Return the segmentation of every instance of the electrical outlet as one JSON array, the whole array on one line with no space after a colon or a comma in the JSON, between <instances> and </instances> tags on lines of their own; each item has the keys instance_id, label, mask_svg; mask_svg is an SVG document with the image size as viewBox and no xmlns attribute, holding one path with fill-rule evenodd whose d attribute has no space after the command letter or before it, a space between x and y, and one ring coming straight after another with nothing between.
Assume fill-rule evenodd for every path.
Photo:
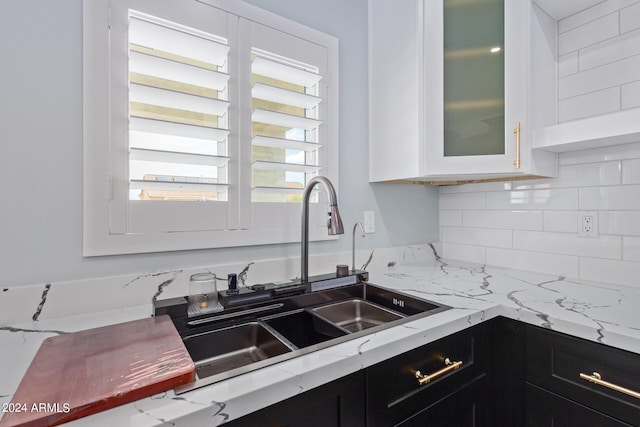
<instances>
[{"instance_id":1,"label":"electrical outlet","mask_svg":"<svg viewBox=\"0 0 640 427\"><path fill-rule=\"evenodd\" d=\"M598 212L592 211L582 211L578 213L578 236L583 237L598 237Z\"/></svg>"},{"instance_id":2,"label":"electrical outlet","mask_svg":"<svg viewBox=\"0 0 640 427\"><path fill-rule=\"evenodd\" d=\"M366 234L375 233L375 211L365 211L364 214L364 230Z\"/></svg>"}]
</instances>

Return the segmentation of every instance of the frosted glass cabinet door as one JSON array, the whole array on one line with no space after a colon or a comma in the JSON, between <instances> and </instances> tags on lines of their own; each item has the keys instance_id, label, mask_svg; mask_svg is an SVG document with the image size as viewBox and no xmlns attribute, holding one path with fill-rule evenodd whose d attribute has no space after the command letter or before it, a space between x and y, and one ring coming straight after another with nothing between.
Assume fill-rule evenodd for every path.
<instances>
[{"instance_id":1,"label":"frosted glass cabinet door","mask_svg":"<svg viewBox=\"0 0 640 427\"><path fill-rule=\"evenodd\" d=\"M444 0L444 156L488 155L504 154L505 148L504 66L504 0L486 0L471 2L465 2L458 0Z\"/></svg>"},{"instance_id":2,"label":"frosted glass cabinet door","mask_svg":"<svg viewBox=\"0 0 640 427\"><path fill-rule=\"evenodd\" d=\"M513 173L519 172L514 162L516 155L516 138L513 132L517 122L526 127L526 44L527 0L443 0L424 2L425 70L425 162L430 175Z\"/></svg>"}]
</instances>

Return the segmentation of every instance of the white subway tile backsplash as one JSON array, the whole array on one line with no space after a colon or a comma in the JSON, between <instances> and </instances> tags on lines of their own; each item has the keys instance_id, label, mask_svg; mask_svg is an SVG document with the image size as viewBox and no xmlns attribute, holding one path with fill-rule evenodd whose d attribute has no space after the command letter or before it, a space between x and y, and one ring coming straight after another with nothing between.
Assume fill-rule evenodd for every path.
<instances>
[{"instance_id":1,"label":"white subway tile backsplash","mask_svg":"<svg viewBox=\"0 0 640 427\"><path fill-rule=\"evenodd\" d=\"M640 74L640 55L636 55L613 63L611 63L575 74L560 78L558 84L558 96L560 100L593 92L604 89L637 81Z\"/></svg>"},{"instance_id":2,"label":"white subway tile backsplash","mask_svg":"<svg viewBox=\"0 0 640 427\"><path fill-rule=\"evenodd\" d=\"M623 33L634 30L635 29L640 28L640 2L628 7L622 8L620 12L620 31Z\"/></svg>"},{"instance_id":3,"label":"white subway tile backsplash","mask_svg":"<svg viewBox=\"0 0 640 427\"><path fill-rule=\"evenodd\" d=\"M521 181L513 184L516 190L549 188L563 188L585 186L612 185L616 185L621 183L621 168L619 160L614 162L592 163L585 164L563 165L559 167L558 177L539 180L525 181Z\"/></svg>"},{"instance_id":4,"label":"white subway tile backsplash","mask_svg":"<svg viewBox=\"0 0 640 427\"><path fill-rule=\"evenodd\" d=\"M640 262L640 237L623 237L623 260L628 261ZM638 282L638 286L640 286L640 279Z\"/></svg>"},{"instance_id":5,"label":"white subway tile backsplash","mask_svg":"<svg viewBox=\"0 0 640 427\"><path fill-rule=\"evenodd\" d=\"M558 158L558 162L560 166L567 165L593 163L629 159L640 158L640 143L631 143L622 145L585 150L562 153L561 152ZM561 167L559 171L563 171Z\"/></svg>"},{"instance_id":6,"label":"white subway tile backsplash","mask_svg":"<svg viewBox=\"0 0 640 427\"><path fill-rule=\"evenodd\" d=\"M580 279L631 286L640 287L640 263L636 262L631 262L612 260L608 260L592 258L580 258Z\"/></svg>"},{"instance_id":7,"label":"white subway tile backsplash","mask_svg":"<svg viewBox=\"0 0 640 427\"><path fill-rule=\"evenodd\" d=\"M543 220L543 231L550 232L577 233L578 229L577 226L578 211L544 211ZM603 219L601 215L599 219Z\"/></svg>"},{"instance_id":8,"label":"white subway tile backsplash","mask_svg":"<svg viewBox=\"0 0 640 427\"><path fill-rule=\"evenodd\" d=\"M564 165L559 167L559 171L558 186L568 186L573 187L588 186L611 185L618 185L621 181L621 165L619 161L576 165Z\"/></svg>"},{"instance_id":9,"label":"white subway tile backsplash","mask_svg":"<svg viewBox=\"0 0 640 427\"><path fill-rule=\"evenodd\" d=\"M558 121L559 123L610 113L620 110L621 102L621 91L619 86L614 87L564 99L558 102Z\"/></svg>"},{"instance_id":10,"label":"white subway tile backsplash","mask_svg":"<svg viewBox=\"0 0 640 427\"><path fill-rule=\"evenodd\" d=\"M490 248L486 248L486 264L503 267L558 275L568 277L578 277L578 272L579 258L575 256L570 256L537 252L531 252L508 249Z\"/></svg>"},{"instance_id":11,"label":"white subway tile backsplash","mask_svg":"<svg viewBox=\"0 0 640 427\"><path fill-rule=\"evenodd\" d=\"M513 248L515 249L536 252L541 252L557 254L583 256L612 259L620 259L622 254L620 236L600 236L596 238L578 237L577 234L570 233L535 232L523 231L514 231L513 238Z\"/></svg>"},{"instance_id":12,"label":"white subway tile backsplash","mask_svg":"<svg viewBox=\"0 0 640 427\"><path fill-rule=\"evenodd\" d=\"M624 160L622 163L622 184L640 184L640 159L631 159L629 160Z\"/></svg>"},{"instance_id":13,"label":"white subway tile backsplash","mask_svg":"<svg viewBox=\"0 0 640 427\"><path fill-rule=\"evenodd\" d=\"M627 84L621 86L621 108L626 109L640 107L640 80L635 82Z\"/></svg>"},{"instance_id":14,"label":"white subway tile backsplash","mask_svg":"<svg viewBox=\"0 0 640 427\"><path fill-rule=\"evenodd\" d=\"M443 246L442 253L442 257L446 259L453 259L467 262L471 262L481 264L485 264L485 248L481 246L463 245L452 243L447 243Z\"/></svg>"},{"instance_id":15,"label":"white subway tile backsplash","mask_svg":"<svg viewBox=\"0 0 640 427\"><path fill-rule=\"evenodd\" d=\"M558 77L562 77L570 75L579 72L578 51L574 51L564 55L561 55L558 59Z\"/></svg>"},{"instance_id":16,"label":"white subway tile backsplash","mask_svg":"<svg viewBox=\"0 0 640 427\"><path fill-rule=\"evenodd\" d=\"M599 187L589 188L580 188L580 210L640 210L640 185L624 185L622 186Z\"/></svg>"},{"instance_id":17,"label":"white subway tile backsplash","mask_svg":"<svg viewBox=\"0 0 640 427\"><path fill-rule=\"evenodd\" d=\"M441 193L439 199L439 205L440 209L450 210L454 209L481 209L485 207L485 193L481 192L477 192L475 193L466 194L464 193L460 194L454 193Z\"/></svg>"},{"instance_id":18,"label":"white subway tile backsplash","mask_svg":"<svg viewBox=\"0 0 640 427\"><path fill-rule=\"evenodd\" d=\"M467 184L455 191L441 192L440 197L456 209L444 209L441 205L441 240L443 257L465 261L553 274L603 282L639 286L640 268L640 143L623 145L561 154L558 178L526 181L514 181L509 185L502 187ZM579 213L585 210L598 212L599 238L577 237Z\"/></svg>"},{"instance_id":19,"label":"white subway tile backsplash","mask_svg":"<svg viewBox=\"0 0 640 427\"><path fill-rule=\"evenodd\" d=\"M538 179L518 181L513 181L513 190L525 190L546 189L554 187L556 182L557 182L558 178L542 178Z\"/></svg>"},{"instance_id":20,"label":"white subway tile backsplash","mask_svg":"<svg viewBox=\"0 0 640 427\"><path fill-rule=\"evenodd\" d=\"M536 210L553 210L557 209L568 210L574 210L578 209L578 202L579 190L575 188L567 189L545 189L514 191L492 192L486 193L486 208L491 209L514 210L523 210L527 209Z\"/></svg>"},{"instance_id":21,"label":"white subway tile backsplash","mask_svg":"<svg viewBox=\"0 0 640 427\"><path fill-rule=\"evenodd\" d=\"M640 0L607 0L559 21L558 26L558 44L559 48L558 67L558 90L557 119L559 123L612 113L640 106Z\"/></svg>"},{"instance_id":22,"label":"white subway tile backsplash","mask_svg":"<svg viewBox=\"0 0 640 427\"><path fill-rule=\"evenodd\" d=\"M620 60L626 58L640 54L640 30L635 30L621 35L612 39L607 40L585 48L579 51L579 70L583 71Z\"/></svg>"},{"instance_id":23,"label":"white subway tile backsplash","mask_svg":"<svg viewBox=\"0 0 640 427\"><path fill-rule=\"evenodd\" d=\"M443 243L453 243L493 247L509 248L512 244L512 230L506 230L485 229L477 228L445 227L441 227L441 238Z\"/></svg>"},{"instance_id":24,"label":"white subway tile backsplash","mask_svg":"<svg viewBox=\"0 0 640 427\"><path fill-rule=\"evenodd\" d=\"M558 29L559 33L563 33L567 31L590 22L601 17L631 5L638 3L638 0L608 0L602 2L559 21L558 24ZM557 0L561 2L566 0Z\"/></svg>"},{"instance_id":25,"label":"white subway tile backsplash","mask_svg":"<svg viewBox=\"0 0 640 427\"><path fill-rule=\"evenodd\" d=\"M558 41L559 54L562 55L591 45L616 36L619 34L619 14L615 12L596 19L565 32L559 34Z\"/></svg>"},{"instance_id":26,"label":"white subway tile backsplash","mask_svg":"<svg viewBox=\"0 0 640 427\"><path fill-rule=\"evenodd\" d=\"M599 234L606 234L628 236L640 236L640 211L608 211L604 210L599 212Z\"/></svg>"},{"instance_id":27,"label":"white subway tile backsplash","mask_svg":"<svg viewBox=\"0 0 640 427\"><path fill-rule=\"evenodd\" d=\"M454 226L458 227L462 226L462 210L447 210L441 209L439 213L439 222L440 226Z\"/></svg>"},{"instance_id":28,"label":"white subway tile backsplash","mask_svg":"<svg viewBox=\"0 0 640 427\"><path fill-rule=\"evenodd\" d=\"M497 191L510 190L513 184L509 181L503 181L501 182L487 182L468 184L453 185L443 186L439 187L441 194L456 193L474 193L490 191Z\"/></svg>"},{"instance_id":29,"label":"white subway tile backsplash","mask_svg":"<svg viewBox=\"0 0 640 427\"><path fill-rule=\"evenodd\" d=\"M463 214L463 227L482 228L506 229L523 230L542 230L542 211L495 210L465 210Z\"/></svg>"}]
</instances>

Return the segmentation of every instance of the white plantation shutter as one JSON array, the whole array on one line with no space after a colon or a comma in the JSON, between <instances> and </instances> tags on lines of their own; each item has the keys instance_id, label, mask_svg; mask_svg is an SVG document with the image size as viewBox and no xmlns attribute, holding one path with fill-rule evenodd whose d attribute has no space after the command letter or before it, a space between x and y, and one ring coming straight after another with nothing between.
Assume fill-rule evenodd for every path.
<instances>
[{"instance_id":1,"label":"white plantation shutter","mask_svg":"<svg viewBox=\"0 0 640 427\"><path fill-rule=\"evenodd\" d=\"M288 201L299 202L301 193L308 179L318 174L322 168L318 161L318 150L322 147L317 141L319 128L322 123L318 116L318 105L323 101L317 94L318 90L317 86L322 77L314 67L308 66L304 68L297 64L269 58L267 53L254 51L252 65L252 96L253 106L252 117L253 173L253 201Z\"/></svg>"},{"instance_id":2,"label":"white plantation shutter","mask_svg":"<svg viewBox=\"0 0 640 427\"><path fill-rule=\"evenodd\" d=\"M337 84L337 75L331 73L329 65L329 50L326 46L303 37L255 22L241 21L241 28L251 35L247 48L250 52L251 90L251 115L246 119L251 121L251 196L254 227L269 230L278 233L288 241L300 241L300 219L302 194L307 182L316 175L328 176L338 187L337 158L337 120L337 98L329 97L331 84ZM324 189L316 186L310 211L310 239L327 239L326 225L327 205Z\"/></svg>"},{"instance_id":3,"label":"white plantation shutter","mask_svg":"<svg viewBox=\"0 0 640 427\"><path fill-rule=\"evenodd\" d=\"M230 106L228 85L230 77L227 72L229 48L227 39L155 17L130 9L128 35L129 80L129 199L132 203L130 231L175 231L226 227L226 215L218 216L219 222L205 214L200 221L192 216L190 224L176 222L173 216L182 209L174 205L164 210L172 213L163 220L163 215L156 216L157 221L150 221L145 217L147 210L159 207L143 205L160 202L227 202L229 189L228 168L228 140L229 134L228 111ZM184 210L192 210L190 206L184 206Z\"/></svg>"},{"instance_id":4,"label":"white plantation shutter","mask_svg":"<svg viewBox=\"0 0 640 427\"><path fill-rule=\"evenodd\" d=\"M251 31L253 35L251 46L252 114L252 202L301 202L303 190L308 180L317 175L326 173L326 156L322 150L327 141L326 134L323 124L326 120L327 71L325 49L305 40L253 23Z\"/></svg>"},{"instance_id":5,"label":"white plantation shutter","mask_svg":"<svg viewBox=\"0 0 640 427\"><path fill-rule=\"evenodd\" d=\"M84 29L85 147L85 255L95 255L267 244L299 241L301 197L306 182L318 173L329 177L337 188L337 40L236 0L83 0ZM322 192L315 192L310 233L311 239L327 239Z\"/></svg>"}]
</instances>

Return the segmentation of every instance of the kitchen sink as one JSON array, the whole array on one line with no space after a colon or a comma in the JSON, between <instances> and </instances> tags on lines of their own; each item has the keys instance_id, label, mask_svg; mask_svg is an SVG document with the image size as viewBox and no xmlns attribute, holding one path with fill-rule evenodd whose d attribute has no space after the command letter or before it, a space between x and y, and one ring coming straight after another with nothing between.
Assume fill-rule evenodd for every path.
<instances>
[{"instance_id":1,"label":"kitchen sink","mask_svg":"<svg viewBox=\"0 0 640 427\"><path fill-rule=\"evenodd\" d=\"M406 317L398 313L364 300L360 299L353 299L314 308L311 311L317 316L323 318L341 328L352 333L361 331L369 328L374 327Z\"/></svg>"},{"instance_id":2,"label":"kitchen sink","mask_svg":"<svg viewBox=\"0 0 640 427\"><path fill-rule=\"evenodd\" d=\"M306 310L297 310L292 313L287 313L270 317L262 320L268 325L279 333L285 338L298 348L304 348L331 340L346 335L347 332L337 327L321 318Z\"/></svg>"},{"instance_id":3,"label":"kitchen sink","mask_svg":"<svg viewBox=\"0 0 640 427\"><path fill-rule=\"evenodd\" d=\"M249 322L247 323L185 337L183 341L196 366L196 371L199 378L204 378L274 357L295 350L292 346L280 339L258 322Z\"/></svg>"},{"instance_id":4,"label":"kitchen sink","mask_svg":"<svg viewBox=\"0 0 640 427\"><path fill-rule=\"evenodd\" d=\"M410 321L444 311L449 307L366 282L361 282L313 292L301 285L289 285L285 288L263 288L253 293L246 289L233 299L220 299L225 309L220 312L194 317L187 316L186 298L176 298L159 302L155 306L155 314L169 314L196 366L197 381L175 389L178 394L277 363Z\"/></svg>"}]
</instances>

